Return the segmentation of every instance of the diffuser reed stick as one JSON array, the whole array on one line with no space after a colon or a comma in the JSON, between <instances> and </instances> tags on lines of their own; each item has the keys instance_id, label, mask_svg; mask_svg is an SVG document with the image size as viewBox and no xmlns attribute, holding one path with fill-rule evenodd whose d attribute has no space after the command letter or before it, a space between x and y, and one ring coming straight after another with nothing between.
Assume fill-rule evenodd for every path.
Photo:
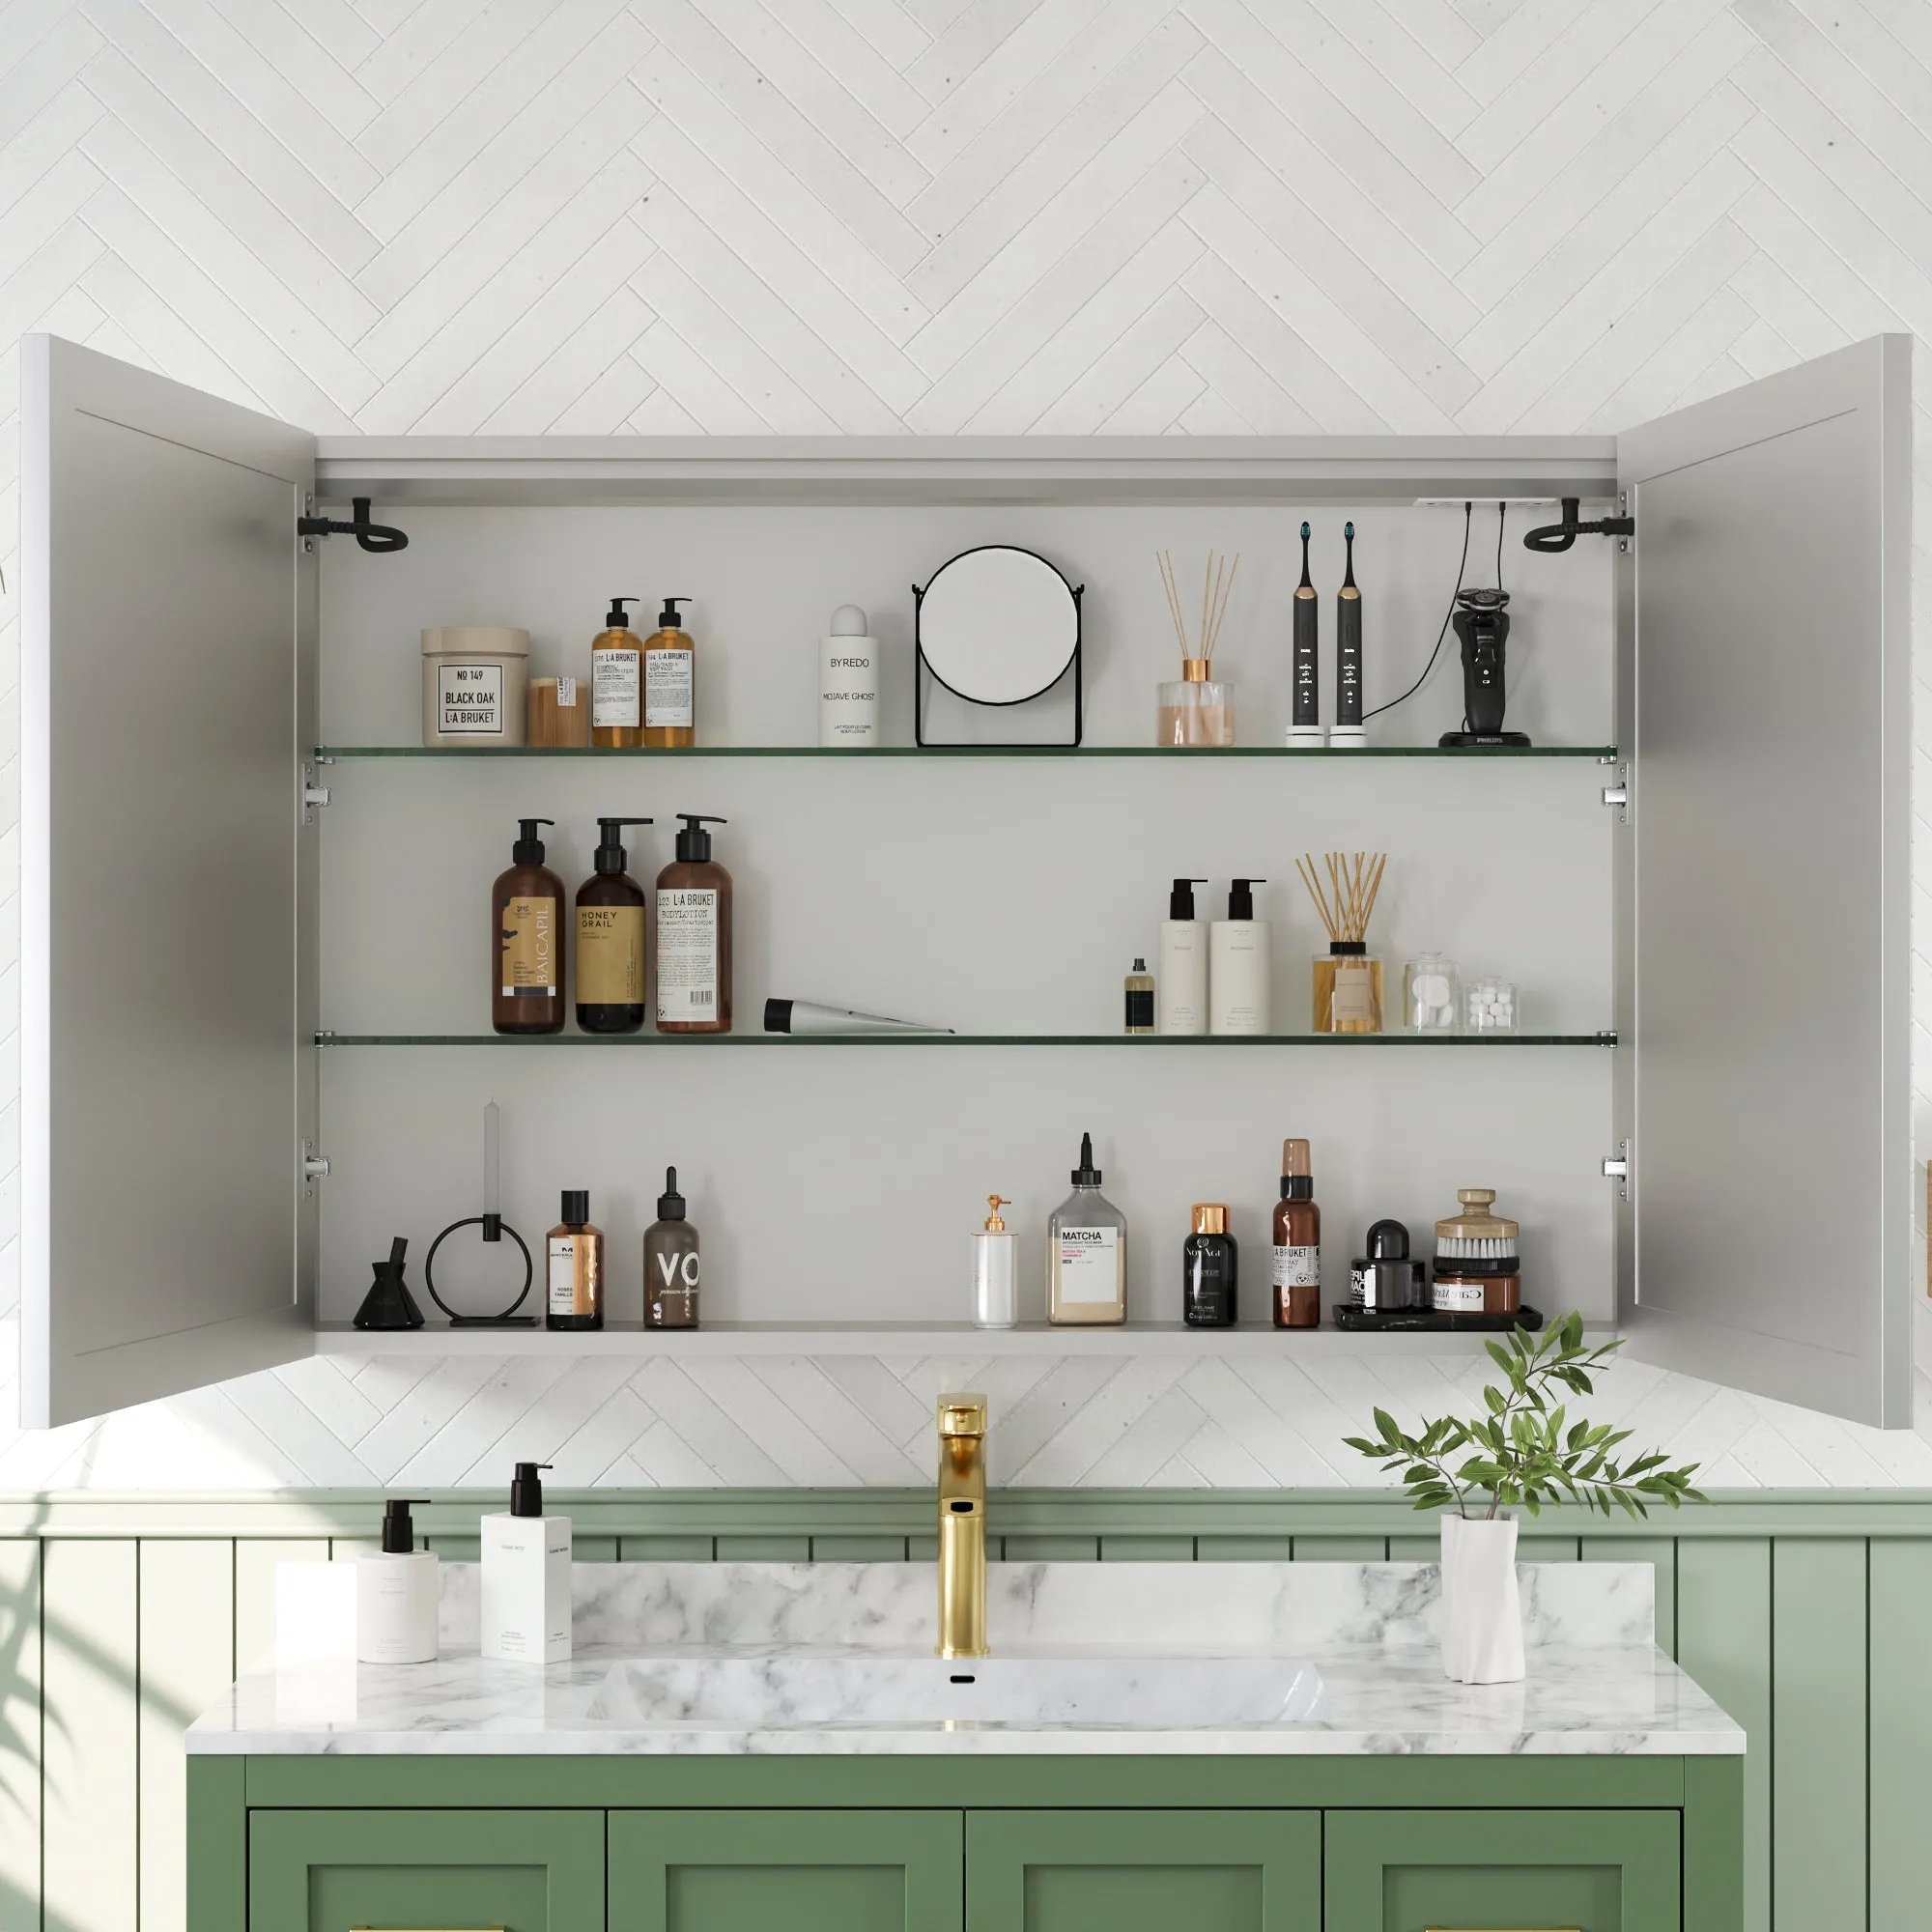
<instances>
[{"instance_id":1,"label":"diffuser reed stick","mask_svg":"<svg viewBox=\"0 0 1932 1932\"><path fill-rule=\"evenodd\" d=\"M1385 853L1328 852L1320 867L1312 853L1296 860L1297 868L1330 940L1328 953L1316 955L1313 972L1313 1024L1317 1033L1367 1034L1381 1031L1381 961L1367 954L1367 934L1386 864Z\"/></svg>"},{"instance_id":2,"label":"diffuser reed stick","mask_svg":"<svg viewBox=\"0 0 1932 1932\"><path fill-rule=\"evenodd\" d=\"M1201 612L1195 633L1191 639L1171 553L1160 549L1155 554L1170 616L1182 656L1181 680L1160 684L1157 694L1157 743L1166 747L1199 746L1227 747L1236 742L1232 686L1212 681L1212 660L1241 557L1208 551L1204 572Z\"/></svg>"}]
</instances>

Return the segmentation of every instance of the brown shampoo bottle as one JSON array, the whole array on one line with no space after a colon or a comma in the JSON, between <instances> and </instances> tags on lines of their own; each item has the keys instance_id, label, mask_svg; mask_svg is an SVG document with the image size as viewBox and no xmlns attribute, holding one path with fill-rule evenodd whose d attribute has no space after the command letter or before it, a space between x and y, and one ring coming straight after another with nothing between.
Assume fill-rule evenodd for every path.
<instances>
[{"instance_id":1,"label":"brown shampoo bottle","mask_svg":"<svg viewBox=\"0 0 1932 1932\"><path fill-rule=\"evenodd\" d=\"M561 880L544 865L545 849L538 829L554 821L524 817L511 867L496 878L492 893L492 1023L498 1035L546 1035L559 1032L564 1025L566 947L564 918L567 897Z\"/></svg>"}]
</instances>

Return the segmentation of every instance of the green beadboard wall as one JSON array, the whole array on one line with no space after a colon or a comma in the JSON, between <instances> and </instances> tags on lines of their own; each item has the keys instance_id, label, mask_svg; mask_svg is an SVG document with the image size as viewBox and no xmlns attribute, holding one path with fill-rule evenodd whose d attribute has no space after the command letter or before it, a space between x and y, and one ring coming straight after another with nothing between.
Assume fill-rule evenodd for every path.
<instances>
[{"instance_id":1,"label":"green beadboard wall","mask_svg":"<svg viewBox=\"0 0 1932 1932\"><path fill-rule=\"evenodd\" d=\"M374 1492L232 1495L0 1497L0 1932L184 1932L184 1723L269 1641L275 1563L355 1555L381 1514ZM1932 1836L1918 1811L1932 1788L1932 1496L1919 1492L1739 1492L1649 1523L1547 1515L1522 1539L1529 1561L1649 1560L1658 1567L1659 1638L1748 1730L1747 1926L1758 1932L1918 1932L1932 1920ZM1024 1492L996 1493L989 1518L995 1546L1008 1559L1198 1561L1433 1558L1435 1534L1395 1497L1342 1492ZM918 1492L601 1492L551 1497L574 1520L581 1560L909 1560L931 1554L932 1497ZM415 1514L428 1544L454 1558L474 1557L477 1518L494 1497L445 1494Z\"/></svg>"}]
</instances>

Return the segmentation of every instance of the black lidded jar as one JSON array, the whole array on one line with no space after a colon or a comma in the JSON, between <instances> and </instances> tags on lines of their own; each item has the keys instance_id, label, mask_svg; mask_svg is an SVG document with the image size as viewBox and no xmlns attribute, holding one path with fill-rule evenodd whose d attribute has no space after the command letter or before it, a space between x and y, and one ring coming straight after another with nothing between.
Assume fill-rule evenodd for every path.
<instances>
[{"instance_id":1,"label":"black lidded jar","mask_svg":"<svg viewBox=\"0 0 1932 1932\"><path fill-rule=\"evenodd\" d=\"M1381 1312L1427 1310L1433 1306L1425 1263L1410 1256L1408 1232L1405 1224L1392 1219L1381 1219L1371 1225L1366 1237L1367 1254L1351 1263L1350 1300L1360 1308Z\"/></svg>"},{"instance_id":2,"label":"black lidded jar","mask_svg":"<svg viewBox=\"0 0 1932 1932\"><path fill-rule=\"evenodd\" d=\"M1228 1232L1228 1208L1222 1204L1195 1204L1192 1210L1192 1231L1183 1244L1182 1318L1186 1326L1234 1327L1237 1321L1237 1243Z\"/></svg>"}]
</instances>

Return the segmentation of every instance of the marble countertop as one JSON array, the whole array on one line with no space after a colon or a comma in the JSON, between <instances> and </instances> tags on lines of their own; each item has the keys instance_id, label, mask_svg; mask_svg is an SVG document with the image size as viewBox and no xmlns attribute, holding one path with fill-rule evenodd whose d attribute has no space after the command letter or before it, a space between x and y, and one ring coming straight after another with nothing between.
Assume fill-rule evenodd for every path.
<instances>
[{"instance_id":1,"label":"marble countertop","mask_svg":"<svg viewBox=\"0 0 1932 1932\"><path fill-rule=\"evenodd\" d=\"M578 1565L574 1660L547 1667L484 1661L476 1653L474 1567L445 1565L440 1661L398 1667L315 1662L248 1673L186 1733L190 1752L270 1754L1741 1754L1744 1732L1653 1643L1649 1566L1541 1565L1522 1568L1528 1673L1522 1684L1463 1688L1442 1678L1436 1648L1437 1571L1429 1564L989 1565L990 1661L974 1689L948 1688L976 1665L933 1658L930 1565ZM955 1695L984 1697L998 1719L933 1716Z\"/></svg>"}]
</instances>

